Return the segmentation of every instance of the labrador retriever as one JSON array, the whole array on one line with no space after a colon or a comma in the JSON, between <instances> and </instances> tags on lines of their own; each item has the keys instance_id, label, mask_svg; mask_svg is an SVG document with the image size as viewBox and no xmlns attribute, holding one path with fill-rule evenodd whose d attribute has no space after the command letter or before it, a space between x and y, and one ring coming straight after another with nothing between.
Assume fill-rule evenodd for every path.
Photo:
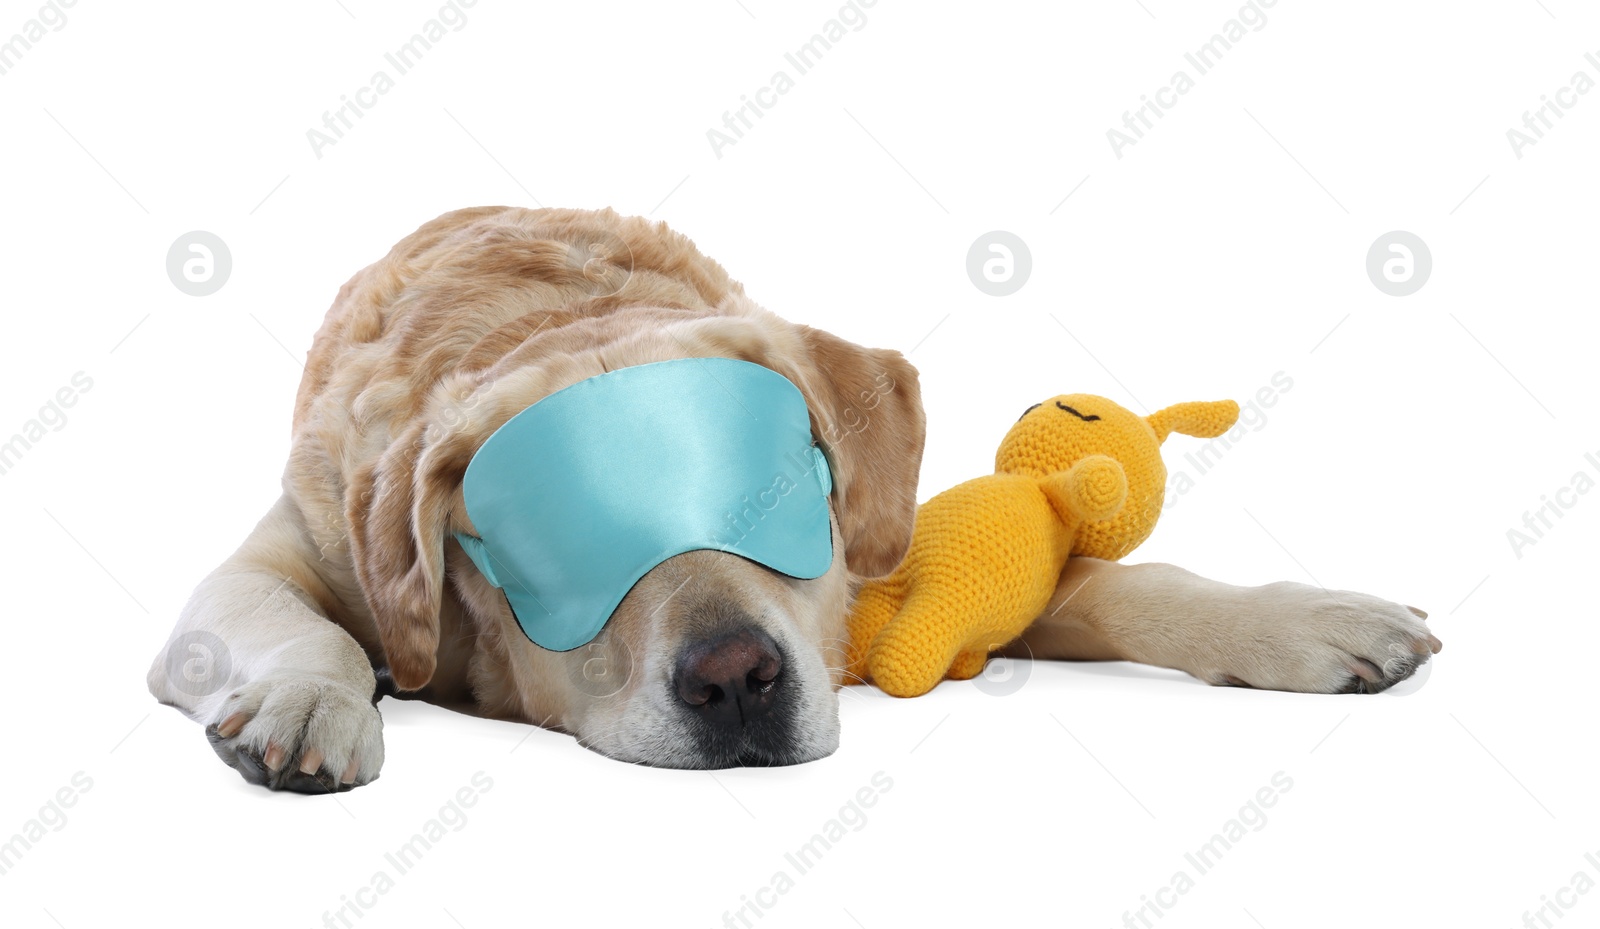
<instances>
[{"instance_id":1,"label":"labrador retriever","mask_svg":"<svg viewBox=\"0 0 1600 929\"><path fill-rule=\"evenodd\" d=\"M199 584L147 676L152 695L202 723L216 753L252 783L313 794L348 789L376 779L385 760L377 698L386 693L572 733L583 746L623 761L686 768L799 763L829 755L839 745L838 688L854 682L845 666L846 615L858 584L893 570L909 545L925 433L916 369L897 351L862 347L819 329L786 321L753 302L722 267L664 224L602 211L485 207L455 211L428 222L342 286L313 342L298 393L281 496L234 554ZM453 534L473 529L461 493L464 473L478 447L507 420L560 388L623 367L683 358L730 358L768 367L798 386L833 475L827 502L833 561L819 577L794 578L727 551L695 549L664 559L629 588L596 638L567 652L541 649L522 632L503 594L478 571ZM1288 583L1239 588L1163 564L1128 565L1083 558L1071 560L1046 611L1006 653L1045 659L1128 660L1179 669L1211 684L1323 693L1376 692L1406 678L1441 647L1418 610L1362 594Z\"/></svg>"}]
</instances>

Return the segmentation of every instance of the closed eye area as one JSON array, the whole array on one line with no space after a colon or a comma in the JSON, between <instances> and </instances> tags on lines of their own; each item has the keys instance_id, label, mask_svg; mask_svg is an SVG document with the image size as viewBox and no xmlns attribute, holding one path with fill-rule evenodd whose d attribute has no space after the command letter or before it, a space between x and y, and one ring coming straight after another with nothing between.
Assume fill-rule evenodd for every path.
<instances>
[{"instance_id":1,"label":"closed eye area","mask_svg":"<svg viewBox=\"0 0 1600 929\"><path fill-rule=\"evenodd\" d=\"M1085 421L1097 421L1102 418L1098 415L1085 415L1074 408L1056 400L1056 406L1061 409Z\"/></svg>"}]
</instances>

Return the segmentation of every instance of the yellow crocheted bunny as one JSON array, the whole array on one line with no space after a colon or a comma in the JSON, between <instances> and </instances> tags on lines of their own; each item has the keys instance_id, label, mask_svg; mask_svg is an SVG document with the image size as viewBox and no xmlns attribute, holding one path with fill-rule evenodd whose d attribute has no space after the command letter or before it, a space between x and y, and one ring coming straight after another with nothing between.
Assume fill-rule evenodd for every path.
<instances>
[{"instance_id":1,"label":"yellow crocheted bunny","mask_svg":"<svg viewBox=\"0 0 1600 929\"><path fill-rule=\"evenodd\" d=\"M911 546L902 562L888 577L866 583L859 592L849 620L848 672L898 697L923 695L946 677L966 680L981 672L990 651L1011 642L1044 610L1070 555L1117 560L1148 538L1162 509L1166 477L1159 446L1171 432L1206 438L1219 436L1235 424L1240 410L1234 400L1180 403L1143 418L1100 396L1070 393L1030 407L1006 435L996 455L996 473L962 483L931 498L917 509Z\"/></svg>"}]
</instances>

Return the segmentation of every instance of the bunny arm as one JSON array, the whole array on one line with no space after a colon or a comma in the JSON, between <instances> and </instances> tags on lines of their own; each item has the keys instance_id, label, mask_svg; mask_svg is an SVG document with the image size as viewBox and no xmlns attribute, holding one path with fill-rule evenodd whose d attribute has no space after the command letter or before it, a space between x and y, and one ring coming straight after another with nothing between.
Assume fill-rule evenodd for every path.
<instances>
[{"instance_id":1,"label":"bunny arm","mask_svg":"<svg viewBox=\"0 0 1600 929\"><path fill-rule=\"evenodd\" d=\"M1096 522L1112 518L1121 510L1128 492L1126 475L1120 463L1107 455L1089 455L1074 463L1071 468L1046 475L1039 479L1040 486L1056 512L1067 526L1074 531L1078 525L1087 522Z\"/></svg>"}]
</instances>

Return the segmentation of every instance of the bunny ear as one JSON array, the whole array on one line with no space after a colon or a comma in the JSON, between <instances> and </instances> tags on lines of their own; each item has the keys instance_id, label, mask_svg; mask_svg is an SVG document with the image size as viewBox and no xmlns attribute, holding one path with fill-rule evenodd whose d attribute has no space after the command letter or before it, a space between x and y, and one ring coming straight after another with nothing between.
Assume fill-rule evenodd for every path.
<instances>
[{"instance_id":1,"label":"bunny ear","mask_svg":"<svg viewBox=\"0 0 1600 929\"><path fill-rule=\"evenodd\" d=\"M1234 400L1209 401L1199 401L1180 403L1160 410L1148 416L1146 420L1156 433L1158 442L1164 442L1170 433L1175 432L1189 436L1211 438L1219 436L1235 425L1240 409Z\"/></svg>"}]
</instances>

